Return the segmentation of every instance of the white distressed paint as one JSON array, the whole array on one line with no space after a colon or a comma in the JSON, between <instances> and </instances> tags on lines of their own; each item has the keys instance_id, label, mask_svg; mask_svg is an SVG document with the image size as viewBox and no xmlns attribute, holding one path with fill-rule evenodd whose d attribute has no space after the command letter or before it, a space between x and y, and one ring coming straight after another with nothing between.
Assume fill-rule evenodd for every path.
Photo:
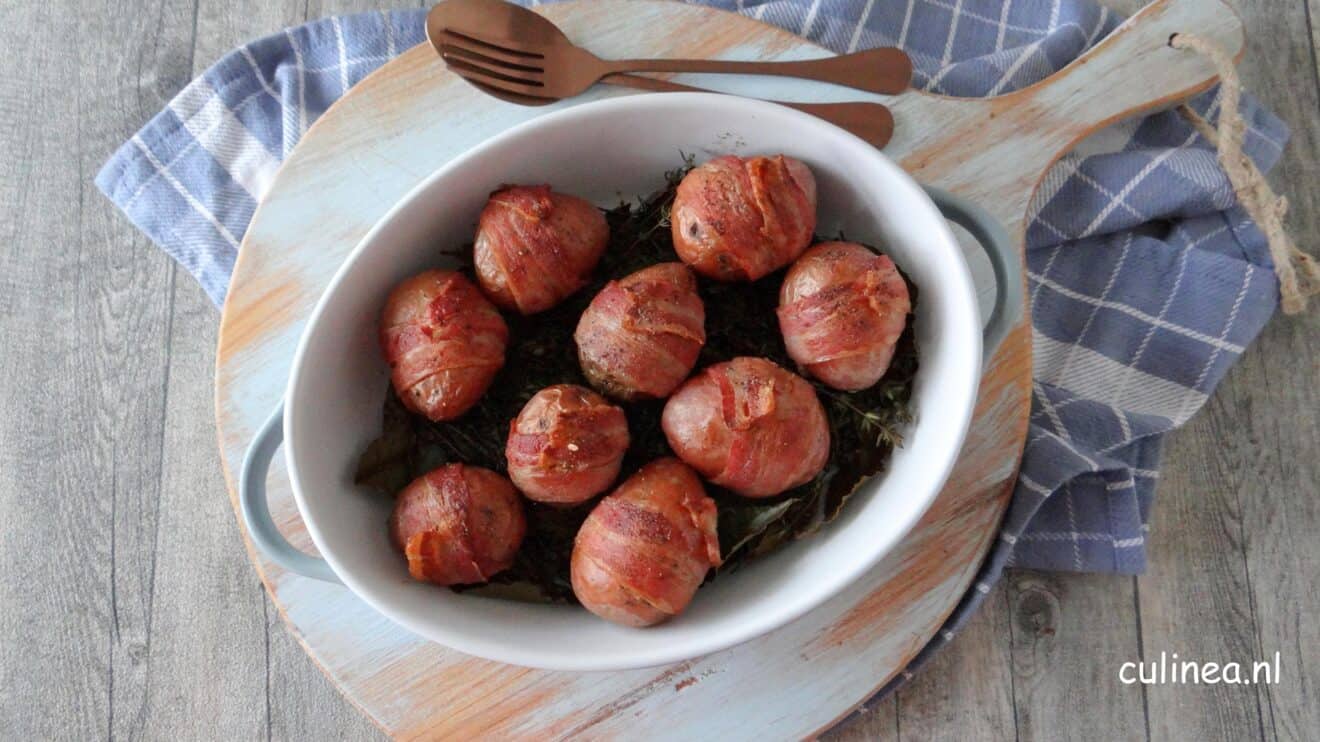
<instances>
[{"instance_id":1,"label":"white distressed paint","mask_svg":"<svg viewBox=\"0 0 1320 742\"><path fill-rule=\"evenodd\" d=\"M603 674L539 673L474 660L417 639L381 618L342 588L288 575L262 561L272 593L307 648L336 684L390 731L414 735L487 714L484 728L527 734L556 729L557 720L581 718L608 703L631 697L635 702L591 728L592 734L609 735L637 722L677 738L723 732L730 737L809 736L859 703L923 644L970 583L1001 510L984 496L985 508L947 508L956 518L918 530L868 576L816 611L768 636L678 668ZM355 90L354 116L325 115L277 177L270 197L252 226L236 274L228 311L246 315L222 334L216 404L226 470L232 481L249 438L281 391L298 326L336 265L377 218L421 177L480 139L540 112L494 102L441 75L429 58L405 54L390 74L373 77L374 88ZM627 13L584 13L575 3L544 8L571 35L591 37L599 52L644 55L725 49L723 56L799 58L823 53L805 42L788 42L773 29L720 16L713 22L705 9L661 2L630 4ZM1036 139L983 147L992 153L935 173L934 183L983 199L1013 229L1020 228L1028 195L1048 160ZM983 101L952 101L911 93L890 100L899 129L887 152L895 158L950 143L948 127L965 120L984 128L990 104ZM1128 97L1078 97L1094 83L1053 87L1053 105L1072 111L1064 123L1083 132L1089 123L1135 103L1130 71L1164 74L1172 93L1195 71L1185 60L1151 68L1144 45L1117 49L1132 61L1107 84ZM897 588L913 560L948 549L958 534L979 534L944 562L952 568L907 601L875 600L851 632L830 638L830 629L882 587ZM1177 28L1232 41L1236 23L1215 4L1179 1L1156 10L1151 37ZM272 286L262 268L278 265L296 295L289 311L273 315L245 294L246 285ZM774 96L823 100L879 98L838 88L775 80ZM986 458L1001 431L984 428L988 419L1000 425L1015 418L989 414L973 424ZM289 487L278 472L271 477L271 499L277 514L289 513ZM766 82L729 78L727 91L769 95ZM476 692L506 687L514 702L499 706L505 695ZM994 188L1015 188L990 200ZM1016 443L1004 440L1002 451L1016 451ZM589 97L619 94L598 88ZM974 480L984 472L955 474ZM386 123L396 135L380 136ZM1093 63L1087 74L1102 77Z\"/></svg>"}]
</instances>

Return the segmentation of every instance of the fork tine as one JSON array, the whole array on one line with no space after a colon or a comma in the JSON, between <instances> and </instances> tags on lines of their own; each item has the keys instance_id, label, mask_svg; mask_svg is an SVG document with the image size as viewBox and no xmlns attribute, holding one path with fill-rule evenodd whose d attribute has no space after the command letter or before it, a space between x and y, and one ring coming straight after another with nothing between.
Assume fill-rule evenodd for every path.
<instances>
[{"instance_id":1,"label":"fork tine","mask_svg":"<svg viewBox=\"0 0 1320 742\"><path fill-rule=\"evenodd\" d=\"M445 58L446 63L452 71L470 81L479 82L487 86L503 91L539 98L552 98L546 92L543 85L536 83L526 83L510 79L481 67L473 65L461 60L452 58Z\"/></svg>"},{"instance_id":2,"label":"fork tine","mask_svg":"<svg viewBox=\"0 0 1320 742\"><path fill-rule=\"evenodd\" d=\"M536 47L521 42L504 39L499 39L467 30L457 30L450 28L445 28L440 35L448 41L464 41L486 47L491 51L500 52L510 55L530 59L543 59L545 55L538 51Z\"/></svg>"},{"instance_id":3,"label":"fork tine","mask_svg":"<svg viewBox=\"0 0 1320 742\"><path fill-rule=\"evenodd\" d=\"M442 48L455 48L490 59L511 67L526 69L540 69L543 63L542 58L505 50L460 34L446 30L441 35L440 44Z\"/></svg>"},{"instance_id":4,"label":"fork tine","mask_svg":"<svg viewBox=\"0 0 1320 742\"><path fill-rule=\"evenodd\" d=\"M468 49L450 45L446 43L441 45L441 55L447 62L451 57L464 61L510 78L530 82L541 82L543 72L540 68L509 64Z\"/></svg>"},{"instance_id":5,"label":"fork tine","mask_svg":"<svg viewBox=\"0 0 1320 742\"><path fill-rule=\"evenodd\" d=\"M457 73L469 76L481 75L492 84L511 91L542 96L546 95L543 83L537 78L520 76L516 73L510 73L503 70L490 68L463 58L448 54L441 55L448 66Z\"/></svg>"},{"instance_id":6,"label":"fork tine","mask_svg":"<svg viewBox=\"0 0 1320 742\"><path fill-rule=\"evenodd\" d=\"M510 102L525 106L542 106L554 103L558 99L522 95L498 89L493 88L475 80L464 77L465 81L473 87L493 97Z\"/></svg>"}]
</instances>

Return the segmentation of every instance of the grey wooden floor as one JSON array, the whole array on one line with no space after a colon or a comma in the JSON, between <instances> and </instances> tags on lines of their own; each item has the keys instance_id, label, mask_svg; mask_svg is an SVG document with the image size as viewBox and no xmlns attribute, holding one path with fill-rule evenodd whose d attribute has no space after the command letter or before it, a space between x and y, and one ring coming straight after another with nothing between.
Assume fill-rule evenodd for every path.
<instances>
[{"instance_id":1,"label":"grey wooden floor","mask_svg":"<svg viewBox=\"0 0 1320 742\"><path fill-rule=\"evenodd\" d=\"M0 44L10 60L0 86L0 739L366 739L380 737L373 726L337 694L286 630L246 559L219 469L212 413L212 364L218 315L197 286L118 215L89 181L111 151L220 54L245 39L314 17L382 6L382 0L5 0L0 3ZM843 739L1314 739L1320 736L1320 474L1320 308L1304 318L1276 318L1197 419L1167 442L1167 464L1154 517L1150 572L1141 578L1013 573L962 635L909 685L836 732ZM1320 97L1316 53L1320 0L1238 0L1252 39L1242 71L1249 87L1294 127L1294 135L1275 181L1291 196L1293 233L1314 253L1320 224ZM1126 686L1116 679L1120 663L1176 652L1185 659L1245 661L1282 653L1282 681L1272 686Z\"/></svg>"}]
</instances>

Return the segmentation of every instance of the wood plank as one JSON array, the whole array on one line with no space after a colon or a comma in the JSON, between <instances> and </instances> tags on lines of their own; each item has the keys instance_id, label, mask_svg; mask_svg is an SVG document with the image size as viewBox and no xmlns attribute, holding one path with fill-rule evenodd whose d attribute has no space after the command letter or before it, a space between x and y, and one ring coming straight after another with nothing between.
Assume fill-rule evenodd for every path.
<instances>
[{"instance_id":1,"label":"wood plank","mask_svg":"<svg viewBox=\"0 0 1320 742\"><path fill-rule=\"evenodd\" d=\"M155 544L143 554L155 565L148 600L151 610L151 640L144 654L149 673L137 726L118 731L118 737L143 736L154 739L254 739L266 736L266 656L264 594L244 556L238 526L219 494L221 476L218 458L209 452L214 436L208 380L213 372L213 351L209 341L217 314L198 285L180 269L174 289L174 318L168 335L170 348L162 484L158 502Z\"/></svg>"},{"instance_id":2,"label":"wood plank","mask_svg":"<svg viewBox=\"0 0 1320 742\"><path fill-rule=\"evenodd\" d=\"M986 740L1015 738L1016 731L1011 654L1011 638L1009 593L1002 581L987 597L985 602L963 630L906 684L897 692L898 724L903 740Z\"/></svg>"},{"instance_id":3,"label":"wood plank","mask_svg":"<svg viewBox=\"0 0 1320 742\"><path fill-rule=\"evenodd\" d=\"M208 729L251 732L254 728L220 726L212 693L226 699L232 687L209 678L210 687L196 681L196 668L220 665L219 658L237 657L228 645L215 646L215 632L206 629L226 619L226 605L215 606L214 593L206 589L219 574L197 566L209 564L191 533L212 533L205 507L194 509L191 489L178 490L170 470L179 468L164 439L156 439L159 486L153 491L144 490L117 507L116 527L138 536L131 541L121 538L116 553L116 572L124 572L121 563L133 568L135 580L115 585L119 601L132 606L133 636L122 641L125 660L113 659L111 680L116 691L111 737L167 736L181 733L205 734ZM186 44L184 51L151 75L159 97L147 111L136 111L116 122L130 133L185 84L191 72L194 2L175 3L168 16L152 19L151 8L144 8L145 18L132 13L117 16L113 26L101 29L99 35L117 47L123 29L144 27ZM172 295L180 270L170 262L168 285L157 288L160 298L170 304L171 312L163 331L142 334L163 344L167 366L162 384L151 391L163 390L162 436L172 435L181 410L188 416L188 407L170 409L169 389L176 381L169 366L176 366L168 339L175 322ZM160 259L159 251L139 236L131 247L135 259ZM101 195L88 186L89 194L117 225L126 225L124 218ZM107 145L117 146L127 134L120 133ZM97 167L108 152L97 152ZM144 32L144 40L151 44L152 32Z\"/></svg>"},{"instance_id":4,"label":"wood plank","mask_svg":"<svg viewBox=\"0 0 1320 742\"><path fill-rule=\"evenodd\" d=\"M1250 585L1249 605L1255 625L1255 642L1248 659L1271 659L1279 652L1283 673L1277 685L1257 686L1257 700L1267 736L1285 740L1314 737L1320 725L1320 624L1314 617L1320 614L1320 541L1315 535L1320 528L1320 468L1314 455L1320 448L1315 412L1320 409L1315 383L1320 356L1315 340L1320 333L1320 315L1312 313L1300 319L1276 318L1204 415L1207 422L1187 431L1188 445L1211 450L1215 444L1223 458L1240 465L1229 472L1232 489L1239 500L1244 533L1245 569ZM1293 219L1307 228L1302 234L1317 234L1320 222ZM1320 171L1314 171L1307 182L1320 182Z\"/></svg>"},{"instance_id":5,"label":"wood plank","mask_svg":"<svg viewBox=\"0 0 1320 742\"><path fill-rule=\"evenodd\" d=\"M1313 536L1320 522L1314 494L1320 490L1320 470L1310 452L1320 449L1314 411L1320 407L1315 387L1315 371L1320 365L1320 349L1314 341L1320 320L1314 308L1301 317L1276 317L1213 399L1205 415L1185 431L1186 445L1222 457L1226 464L1211 471L1214 486L1233 493L1244 533L1241 549L1250 590L1245 599L1256 629L1250 655L1240 659L1269 658L1280 651L1284 675L1281 683L1255 687L1264 735L1286 739L1305 738L1320 728L1320 710L1314 702L1320 690L1320 625L1302 618L1320 612L1320 580L1314 566L1320 563L1320 544ZM1272 179L1291 202L1290 228L1308 250L1315 252L1314 240L1308 240L1320 227L1320 197L1313 185L1320 180L1320 97L1315 58L1314 2L1309 8L1265 1L1242 9L1256 33L1252 54L1241 68L1246 86L1292 126L1293 134L1281 164Z\"/></svg>"},{"instance_id":6,"label":"wood plank","mask_svg":"<svg viewBox=\"0 0 1320 742\"><path fill-rule=\"evenodd\" d=\"M1146 737L1141 686L1125 686L1116 681L1120 664L1140 657L1132 578L1109 575L1079 575L1016 571L1007 578L1011 613L1013 694L1016 708L1017 740L1092 739L1141 739Z\"/></svg>"},{"instance_id":7,"label":"wood plank","mask_svg":"<svg viewBox=\"0 0 1320 742\"><path fill-rule=\"evenodd\" d=\"M0 39L17 63L0 81L0 223L5 238L0 247L0 337L0 515L7 524L0 545L6 576L0 587L0 714L8 738L99 738L135 728L150 678L152 544L156 538L170 290L173 271L170 261L147 243L98 193L90 180L108 154L186 77L191 47L190 2L130 2L92 7L67 1L6 3L0 13Z\"/></svg>"},{"instance_id":8,"label":"wood plank","mask_svg":"<svg viewBox=\"0 0 1320 742\"><path fill-rule=\"evenodd\" d=\"M302 22L305 18L306 0L198 0L197 19L197 39L194 74L199 74L229 51L245 43Z\"/></svg>"},{"instance_id":9,"label":"wood plank","mask_svg":"<svg viewBox=\"0 0 1320 742\"><path fill-rule=\"evenodd\" d=\"M1315 385L1320 349L1314 341L1320 320L1314 310L1297 319L1277 315L1199 415L1169 440L1162 496L1155 512L1151 572L1140 584L1146 659L1165 650L1189 659L1248 662L1281 653L1285 678L1275 686L1159 686L1150 688L1151 733L1154 738L1307 738L1320 728L1320 710L1314 701L1320 692L1320 625L1302 618L1320 612L1320 542L1313 537L1320 518L1314 495L1320 488L1320 471L1311 452L1320 450L1315 414L1320 405ZM1249 32L1249 49L1239 68L1246 88L1289 123L1294 133L1272 181L1291 201L1290 229L1312 253L1320 217L1320 129L1314 48L1305 3L1292 0L1267 0L1238 4Z\"/></svg>"},{"instance_id":10,"label":"wood plank","mask_svg":"<svg viewBox=\"0 0 1320 742\"><path fill-rule=\"evenodd\" d=\"M153 563L152 581L144 598L151 612L152 641L143 651L150 670L133 726L119 733L161 738L254 738L267 736L265 605L262 589L245 561L237 525L216 496L221 480L217 458L209 454L213 416L208 392L213 371L212 341L216 312L190 277L178 268L171 294L178 310L165 334L170 349L163 449L162 487L156 507L157 535L142 556ZM204 34L165 96L170 97L198 72L206 68L223 49L215 48L224 30L210 23L206 3L188 12L188 37L195 27ZM130 131L145 122L147 115L128 122ZM146 243L137 249L156 252Z\"/></svg>"},{"instance_id":11,"label":"wood plank","mask_svg":"<svg viewBox=\"0 0 1320 742\"><path fill-rule=\"evenodd\" d=\"M216 312L188 276L176 268L173 295L176 307L167 335L169 359L160 495L154 506L156 534L141 556L152 563L152 578L143 597L150 610L150 640L143 649L143 661L149 669L132 725L116 730L116 734L169 738L250 738L266 734L266 719L252 711L264 707L266 678L259 670L265 661L263 594L243 558L237 526L213 500L219 469L216 457L209 455L211 407L206 388L214 366L210 340ZM163 96L169 97L211 61L194 52ZM195 9L188 8L186 34L192 36ZM130 128L141 125L143 118L127 122ZM149 244L139 249L155 251Z\"/></svg>"},{"instance_id":12,"label":"wood plank","mask_svg":"<svg viewBox=\"0 0 1320 742\"><path fill-rule=\"evenodd\" d=\"M1162 655L1200 661L1247 661L1257 656L1254 617L1242 548L1244 537L1240 502L1231 484L1238 463L1231 447L1225 445L1225 430L1216 429L1215 421L1203 415L1193 427L1168 442L1164 479L1150 535L1150 568L1138 585L1143 634L1143 657L1147 662L1158 661ZM1186 738L1231 739L1261 738L1265 732L1257 689L1245 686L1160 684L1148 686L1150 737L1157 740ZM1208 430L1219 445L1191 445L1190 430ZM1212 404L1223 404L1218 396Z\"/></svg>"},{"instance_id":13,"label":"wood plank","mask_svg":"<svg viewBox=\"0 0 1320 742\"><path fill-rule=\"evenodd\" d=\"M106 491L107 431L97 431L97 421L78 416L77 424L64 432L35 421L64 417L72 400L95 404L87 395L76 397L75 373L85 382L96 377L96 361L67 330L50 336L48 326L70 328L82 313L95 323L97 300L44 307L50 286L60 285L71 298L79 264L79 164L53 154L76 144L67 126L52 130L45 121L77 121L76 104L63 87L77 76L77 65L50 43L56 27L39 34L26 31L47 21L42 9L32 3L0 9L0 34L8 51L32 62L0 78L0 182L0 332L6 351L0 355L0 516L25 528L0 530L0 558L7 567L0 588L0 698L0 712L7 733L32 738L53 736L64 729L85 737L104 736L109 724L109 666L112 619L109 566L111 509L107 498L77 494ZM34 205L45 204L75 218L56 223ZM61 92L52 99L32 101L33 88ZM30 700L43 698L49 713L34 714ZM44 600L31 599L38 588L50 596ZM93 593L84 586L93 583L102 589Z\"/></svg>"},{"instance_id":14,"label":"wood plank","mask_svg":"<svg viewBox=\"0 0 1320 742\"><path fill-rule=\"evenodd\" d=\"M339 739L377 739L381 733L335 689L288 629L275 606L271 604L249 564L237 524L228 508L215 447L207 444L204 455L194 448L193 459L205 459L205 466L193 466L195 500L222 509L215 522L225 523L212 538L224 571L241 573L254 592L255 602L243 601L247 612L219 631L247 656L255 649L261 652L260 661L232 667L227 680L236 686L259 683L262 695L256 703L237 699L227 714L236 720L255 719L262 725L262 734L274 739L334 738ZM202 0L199 7L196 75L231 49L252 39L320 16L377 9L378 3L309 3L301 0L225 2ZM189 328L181 327L171 336L172 345L206 358L182 393L205 399L207 413L182 422L214 439L211 382L213 378L215 312L201 293L189 286L176 289L176 302L208 317L203 325Z\"/></svg>"},{"instance_id":15,"label":"wood plank","mask_svg":"<svg viewBox=\"0 0 1320 742\"><path fill-rule=\"evenodd\" d=\"M1317 87L1320 88L1320 0L1303 0L1305 3L1307 28L1310 41L1312 66L1314 70L1313 77Z\"/></svg>"}]
</instances>

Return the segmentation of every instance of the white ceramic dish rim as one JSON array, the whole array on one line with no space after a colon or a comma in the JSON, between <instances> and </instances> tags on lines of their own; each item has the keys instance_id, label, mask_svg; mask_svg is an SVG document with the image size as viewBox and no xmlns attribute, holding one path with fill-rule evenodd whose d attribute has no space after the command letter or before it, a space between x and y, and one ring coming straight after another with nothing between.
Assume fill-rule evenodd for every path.
<instances>
[{"instance_id":1,"label":"white ceramic dish rim","mask_svg":"<svg viewBox=\"0 0 1320 742\"><path fill-rule=\"evenodd\" d=\"M650 110L661 116L668 107L695 104L710 108L712 115L750 111L771 118L781 118L844 143L895 188L907 188L909 197L917 197L940 224L925 246L940 263L944 279L952 285L949 296L962 296L961 314L965 341L974 344L968 357L977 359L960 373L940 379L940 395L951 395L961 413L958 419L942 421L951 434L941 460L931 463L935 485L919 495L919 506L909 507L891 538L875 542L870 551L837 568L795 602L786 602L778 611L743 617L746 621L684 644L635 652L628 656L596 657L559 652L552 647L514 647L493 637L451 631L395 610L373 584L360 580L351 566L339 560L335 548L319 528L307 493L300 484L298 445L301 418L299 406L291 403L283 420L283 433L287 436L286 459L297 505L315 545L341 581L375 609L417 634L466 653L513 664L564 670L594 670L636 668L683 660L733 646L784 625L831 598L882 559L915 525L947 481L971 420L980 372L980 326L971 274L953 236L935 206L910 177L878 151L854 136L805 114L762 101L707 94L670 94L651 96L631 96L588 103L551 113L507 130L446 164L411 190L364 237L337 272L310 317L296 351L285 399L296 402L309 341L342 282L350 280L355 266L371 252L371 246L394 218L464 165L544 127L569 125L624 108Z\"/></svg>"}]
</instances>

